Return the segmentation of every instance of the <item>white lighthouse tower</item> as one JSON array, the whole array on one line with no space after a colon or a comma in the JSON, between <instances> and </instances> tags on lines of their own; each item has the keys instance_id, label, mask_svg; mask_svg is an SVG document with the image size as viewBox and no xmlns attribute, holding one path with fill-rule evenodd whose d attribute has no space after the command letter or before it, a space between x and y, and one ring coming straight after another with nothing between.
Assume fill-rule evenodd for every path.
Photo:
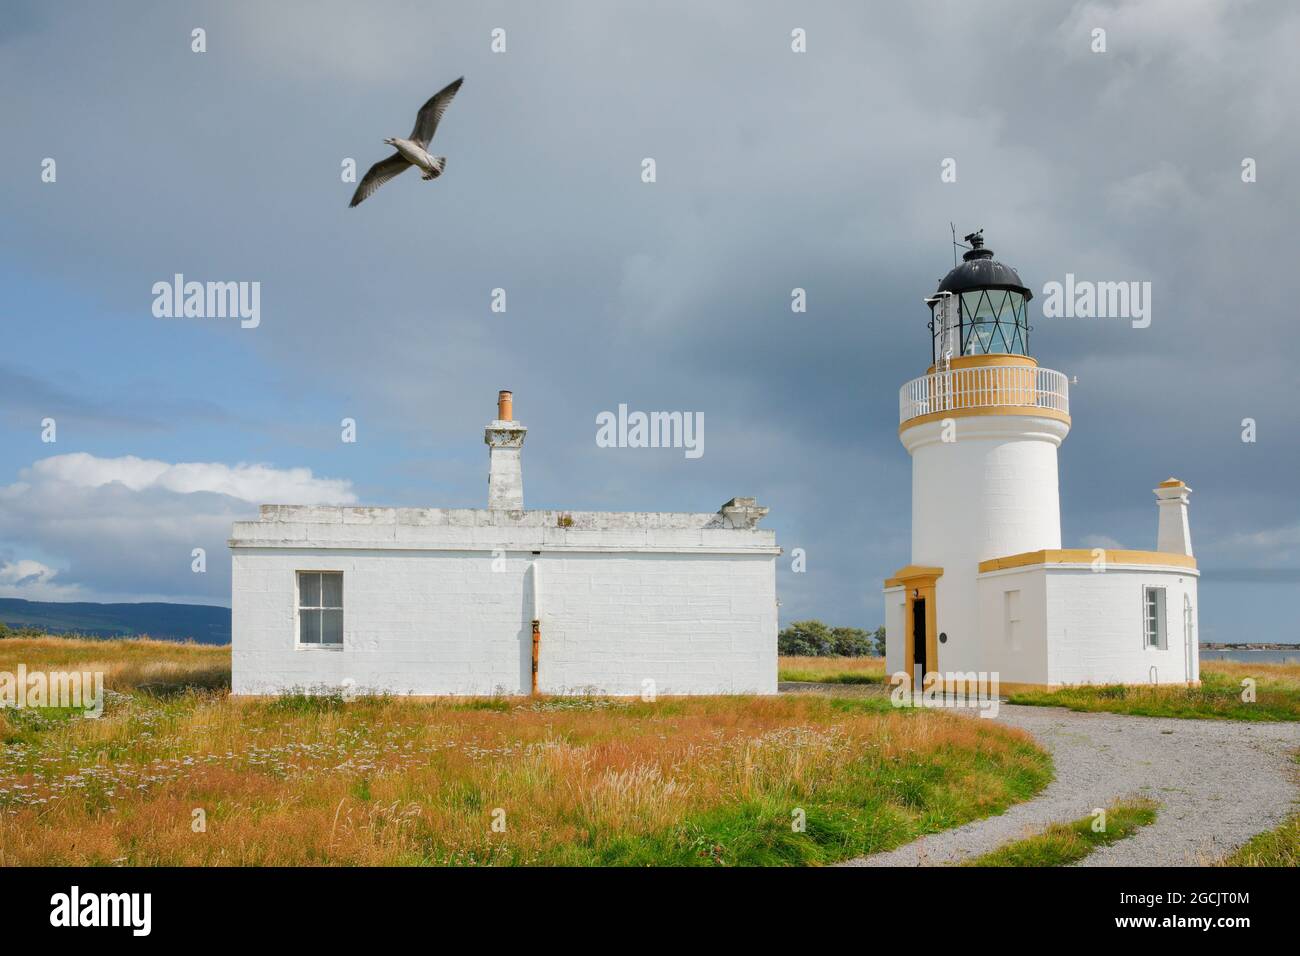
<instances>
[{"instance_id":1,"label":"white lighthouse tower","mask_svg":"<svg viewBox=\"0 0 1300 956\"><path fill-rule=\"evenodd\" d=\"M1180 641L1181 667L1149 660L1138 621L1131 632L1134 660L1108 646L1122 646L1122 619L1144 605L1146 585L1125 579L1127 571L1178 568L1180 597L1190 579L1194 602L1195 564L1188 545L1179 553L1062 551L1057 450L1071 428L1067 376L1039 366L1029 352L1028 305L1033 296L1014 269L996 260L979 232L966 236L970 248L926 301L931 311L931 364L924 374L906 383L900 393L900 440L912 458L912 561L886 581L887 658L891 674L905 670L915 679L928 672L1000 671L1003 681L1040 686L1087 681L1147 682L1152 664L1161 682L1195 680L1194 651ZM1095 605L1095 619L1116 633L1080 644L1085 627L1076 627L1065 608L1085 590ZM1110 574L1107 585L1130 585L1103 596L1081 572ZM1155 631L1168 643L1169 626L1156 620Z\"/></svg>"}]
</instances>

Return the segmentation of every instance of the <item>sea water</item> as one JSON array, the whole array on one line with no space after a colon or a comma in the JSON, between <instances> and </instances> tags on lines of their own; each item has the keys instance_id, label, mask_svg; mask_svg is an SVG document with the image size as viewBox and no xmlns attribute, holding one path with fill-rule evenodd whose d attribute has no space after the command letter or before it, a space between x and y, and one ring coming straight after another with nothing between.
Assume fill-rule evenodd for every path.
<instances>
[{"instance_id":1,"label":"sea water","mask_svg":"<svg viewBox=\"0 0 1300 956\"><path fill-rule=\"evenodd\" d=\"M1201 661L1214 660L1222 660L1251 663L1300 663L1300 644L1293 649L1279 650L1246 650L1242 649L1226 650L1210 650L1202 649L1199 656Z\"/></svg>"}]
</instances>

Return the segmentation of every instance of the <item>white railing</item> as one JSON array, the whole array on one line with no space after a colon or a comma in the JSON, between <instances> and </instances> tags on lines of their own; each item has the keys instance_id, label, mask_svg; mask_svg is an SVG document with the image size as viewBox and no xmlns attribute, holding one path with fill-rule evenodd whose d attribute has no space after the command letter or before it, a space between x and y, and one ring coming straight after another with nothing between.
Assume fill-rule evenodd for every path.
<instances>
[{"instance_id":1,"label":"white railing","mask_svg":"<svg viewBox=\"0 0 1300 956\"><path fill-rule=\"evenodd\" d=\"M960 409L1002 406L1025 406L1047 409L1068 414L1068 379L1063 373L1048 369L1024 366L982 366L934 372L909 381L901 388L899 398L900 424L923 415Z\"/></svg>"}]
</instances>

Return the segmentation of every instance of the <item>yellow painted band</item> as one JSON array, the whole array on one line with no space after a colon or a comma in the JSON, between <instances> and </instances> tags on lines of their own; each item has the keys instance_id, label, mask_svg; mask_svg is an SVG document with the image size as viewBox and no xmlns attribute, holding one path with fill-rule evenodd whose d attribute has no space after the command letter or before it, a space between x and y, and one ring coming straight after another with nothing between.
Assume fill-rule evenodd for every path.
<instances>
[{"instance_id":1,"label":"yellow painted band","mask_svg":"<svg viewBox=\"0 0 1300 956\"><path fill-rule=\"evenodd\" d=\"M923 585L933 585L937 579L943 575L944 569L940 567L909 565L897 571L885 581L885 588L904 586L909 587L917 587Z\"/></svg>"},{"instance_id":2,"label":"yellow painted band","mask_svg":"<svg viewBox=\"0 0 1300 956\"><path fill-rule=\"evenodd\" d=\"M1038 367L1037 359L1027 356L1004 354L984 354L982 355L970 355L955 357L950 360L949 367L955 369L978 367ZM927 375L935 372L937 366L931 365L928 370Z\"/></svg>"},{"instance_id":3,"label":"yellow painted band","mask_svg":"<svg viewBox=\"0 0 1300 956\"><path fill-rule=\"evenodd\" d=\"M979 564L979 573L1015 568L1048 564L1090 564L1099 557L1093 551L1100 550L1105 564L1124 565L1170 566L1192 569L1197 567L1195 557L1173 553L1114 549L1047 549L986 560Z\"/></svg>"},{"instance_id":4,"label":"yellow painted band","mask_svg":"<svg viewBox=\"0 0 1300 956\"><path fill-rule=\"evenodd\" d=\"M1069 414L1052 409L1028 405L992 405L980 407L965 407L930 413L909 419L901 424L898 429L900 436L905 430L918 425L945 419L986 415L1016 415L1047 418L1064 422L1068 425L1072 422Z\"/></svg>"}]
</instances>

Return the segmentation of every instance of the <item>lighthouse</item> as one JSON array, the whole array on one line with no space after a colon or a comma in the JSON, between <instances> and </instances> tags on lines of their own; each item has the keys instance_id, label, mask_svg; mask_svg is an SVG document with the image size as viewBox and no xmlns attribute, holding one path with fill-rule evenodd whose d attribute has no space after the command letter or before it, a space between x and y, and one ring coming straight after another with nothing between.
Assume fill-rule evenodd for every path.
<instances>
[{"instance_id":1,"label":"lighthouse","mask_svg":"<svg viewBox=\"0 0 1300 956\"><path fill-rule=\"evenodd\" d=\"M905 671L914 682L932 673L1000 672L1003 683L1040 687L1079 683L1195 682L1197 670L1194 640L1196 572L1186 520L1187 486L1163 484L1156 494L1162 505L1158 551L1062 550L1057 452L1071 429L1068 379L1063 372L1040 366L1030 347L1032 293L1015 269L997 260L979 231L967 236L968 250L927 299L930 366L900 388L898 437L912 460L912 526L910 562L885 581L887 661L891 674ZM1170 607L1184 612L1171 626Z\"/></svg>"}]
</instances>

